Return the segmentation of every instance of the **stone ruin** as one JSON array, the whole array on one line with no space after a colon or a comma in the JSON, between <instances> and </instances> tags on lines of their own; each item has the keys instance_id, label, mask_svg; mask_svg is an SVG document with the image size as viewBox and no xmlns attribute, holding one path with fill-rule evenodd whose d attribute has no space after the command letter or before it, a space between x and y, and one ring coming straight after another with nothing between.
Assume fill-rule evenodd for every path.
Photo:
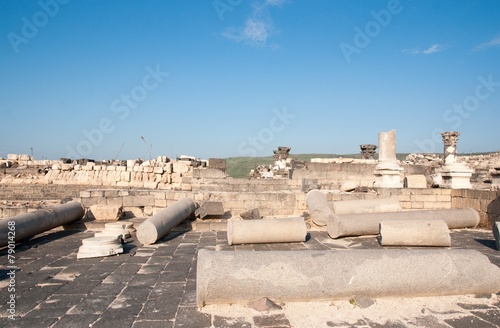
<instances>
[{"instance_id":1,"label":"stone ruin","mask_svg":"<svg viewBox=\"0 0 500 328\"><path fill-rule=\"evenodd\" d=\"M274 163L267 165L259 165L254 169L250 171L249 175L251 179L287 179L291 177L291 172L293 169L295 159L289 158L289 154L291 149L290 147L284 147L280 146L278 149L273 151L274 155Z\"/></svg>"},{"instance_id":2,"label":"stone ruin","mask_svg":"<svg viewBox=\"0 0 500 328\"><path fill-rule=\"evenodd\" d=\"M365 159L371 160L375 159L376 151L377 147L376 145L368 144L362 144L361 146L360 144L361 154L362 158Z\"/></svg>"}]
</instances>

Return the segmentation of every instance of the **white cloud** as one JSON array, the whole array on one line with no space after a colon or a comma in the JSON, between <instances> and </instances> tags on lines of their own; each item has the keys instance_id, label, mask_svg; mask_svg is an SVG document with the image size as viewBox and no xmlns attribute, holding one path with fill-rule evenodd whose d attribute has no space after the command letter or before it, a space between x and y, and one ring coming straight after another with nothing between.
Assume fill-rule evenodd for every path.
<instances>
[{"instance_id":1,"label":"white cloud","mask_svg":"<svg viewBox=\"0 0 500 328\"><path fill-rule=\"evenodd\" d=\"M446 45L434 44L429 47L429 48L422 50L417 48L411 49L405 49L401 51L406 54L416 55L421 54L428 55L443 51L448 47L444 46Z\"/></svg>"},{"instance_id":2,"label":"white cloud","mask_svg":"<svg viewBox=\"0 0 500 328\"><path fill-rule=\"evenodd\" d=\"M480 44L473 49L475 50L481 50L493 47L500 46L500 36L497 36L497 37L487 42Z\"/></svg>"},{"instance_id":3,"label":"white cloud","mask_svg":"<svg viewBox=\"0 0 500 328\"><path fill-rule=\"evenodd\" d=\"M226 29L222 34L222 36L229 40L239 42L243 42L252 45L258 46L262 46L266 44L269 37L272 34L273 28L272 24L262 19L252 18L248 18L243 27L237 28L231 27Z\"/></svg>"},{"instance_id":4,"label":"white cloud","mask_svg":"<svg viewBox=\"0 0 500 328\"><path fill-rule=\"evenodd\" d=\"M272 6L281 6L287 2L287 0L265 0L265 4Z\"/></svg>"},{"instance_id":5,"label":"white cloud","mask_svg":"<svg viewBox=\"0 0 500 328\"><path fill-rule=\"evenodd\" d=\"M247 19L242 27L228 27L220 34L226 39L231 41L240 42L254 46L267 46L269 38L276 33L273 22L268 10L268 7L280 7L288 1L286 0L262 0L264 1L254 2L252 6L253 8L251 15Z\"/></svg>"}]
</instances>

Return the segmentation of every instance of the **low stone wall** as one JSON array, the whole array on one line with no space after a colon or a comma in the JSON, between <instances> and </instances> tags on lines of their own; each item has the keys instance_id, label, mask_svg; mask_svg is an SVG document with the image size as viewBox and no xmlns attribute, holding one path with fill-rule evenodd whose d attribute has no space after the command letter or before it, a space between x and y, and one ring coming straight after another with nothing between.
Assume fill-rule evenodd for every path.
<instances>
[{"instance_id":1,"label":"low stone wall","mask_svg":"<svg viewBox=\"0 0 500 328\"><path fill-rule=\"evenodd\" d=\"M500 221L500 191L480 190L452 190L451 194L452 198L452 208L463 208L470 207L479 211L481 218L480 227L484 228L491 229L495 221Z\"/></svg>"},{"instance_id":2,"label":"low stone wall","mask_svg":"<svg viewBox=\"0 0 500 328\"><path fill-rule=\"evenodd\" d=\"M30 185L22 184L0 184L0 200L21 200L28 201L51 200L61 200L67 198L76 198L80 197L80 192L93 188L102 188L102 186L76 185L40 185L34 184Z\"/></svg>"},{"instance_id":3,"label":"low stone wall","mask_svg":"<svg viewBox=\"0 0 500 328\"><path fill-rule=\"evenodd\" d=\"M299 216L307 212L306 193L298 191L277 191L271 192L237 191L233 192L227 191L188 191L130 190L97 190L84 191L80 193L82 205L86 208L97 204L123 206L126 213L137 216L149 216L179 200L184 197L191 197L199 203L209 200L222 201L226 211L229 211L231 216L236 216L240 213L253 208L258 208L261 214L265 216ZM404 210L432 209L451 209L451 190L431 189L381 189L375 192L361 193L341 193L337 191L331 191L326 194L328 201L357 200L396 197L398 198Z\"/></svg>"},{"instance_id":4,"label":"low stone wall","mask_svg":"<svg viewBox=\"0 0 500 328\"><path fill-rule=\"evenodd\" d=\"M294 170L292 174L292 180L301 180L305 179L310 180L315 180L318 185L323 189L338 189L344 182L349 181L355 182L362 187L373 187L375 180L374 172L376 166L376 162L372 164L360 163L307 163L304 168ZM414 175L424 175L429 176L430 174L424 166L418 165L403 165L403 176Z\"/></svg>"}]
</instances>

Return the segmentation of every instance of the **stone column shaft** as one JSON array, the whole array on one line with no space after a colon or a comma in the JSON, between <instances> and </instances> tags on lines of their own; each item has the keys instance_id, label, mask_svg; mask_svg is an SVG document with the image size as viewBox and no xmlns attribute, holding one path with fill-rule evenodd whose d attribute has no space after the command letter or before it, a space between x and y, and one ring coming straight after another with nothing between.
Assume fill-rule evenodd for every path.
<instances>
[{"instance_id":1,"label":"stone column shaft","mask_svg":"<svg viewBox=\"0 0 500 328\"><path fill-rule=\"evenodd\" d=\"M500 290L500 268L490 262L488 257L474 250L442 249L414 249L410 250L398 249L330 251L246 251L226 252L201 249L198 253L196 297L197 306L201 308L208 304L245 304L266 297L275 302L306 301L331 301L337 299L348 299L361 296L370 298L391 297L413 297L476 294L494 294Z\"/></svg>"},{"instance_id":2,"label":"stone column shaft","mask_svg":"<svg viewBox=\"0 0 500 328\"><path fill-rule=\"evenodd\" d=\"M468 228L477 226L481 220L478 212L470 207L464 209L438 210L406 211L365 214L354 214L336 215L328 222L327 229L328 233L331 238L336 238L348 236L377 235L379 232L379 225L381 221L408 220L444 220L450 229Z\"/></svg>"},{"instance_id":3,"label":"stone column shaft","mask_svg":"<svg viewBox=\"0 0 500 328\"><path fill-rule=\"evenodd\" d=\"M304 220L301 216L296 218L281 218L271 219L249 220L228 220L227 228L228 245L258 243L278 243L301 242L306 242L307 228Z\"/></svg>"},{"instance_id":4,"label":"stone column shaft","mask_svg":"<svg viewBox=\"0 0 500 328\"><path fill-rule=\"evenodd\" d=\"M15 232L15 241L17 242L62 225L67 224L80 219L84 217L85 211L81 204L75 201L72 201L65 204L55 206L51 208L39 210L32 212L18 215L14 217L0 220L0 246L4 246L8 244L9 240L9 232ZM15 224L11 225L7 224L10 222L15 222ZM14 231L8 228L13 226Z\"/></svg>"},{"instance_id":5,"label":"stone column shaft","mask_svg":"<svg viewBox=\"0 0 500 328\"><path fill-rule=\"evenodd\" d=\"M155 243L159 239L166 235L170 230L178 225L192 214L196 209L196 203L191 198L183 198L152 216L152 217L143 222L137 229L137 237L140 242L147 245Z\"/></svg>"}]
</instances>

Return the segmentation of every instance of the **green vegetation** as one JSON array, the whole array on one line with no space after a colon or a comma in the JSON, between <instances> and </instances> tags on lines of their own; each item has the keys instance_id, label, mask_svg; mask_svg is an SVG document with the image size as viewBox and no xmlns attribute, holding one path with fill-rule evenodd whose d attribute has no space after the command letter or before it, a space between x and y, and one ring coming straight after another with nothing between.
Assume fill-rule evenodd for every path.
<instances>
[{"instance_id":1,"label":"green vegetation","mask_svg":"<svg viewBox=\"0 0 500 328\"><path fill-rule=\"evenodd\" d=\"M250 171L260 165L268 165L274 163L274 159L271 155L267 157L236 157L226 158L228 176L235 178L247 178ZM342 155L334 154L290 154L290 157L300 161L310 162L311 158L355 158L359 159L362 155L358 154L346 154ZM485 152L483 153L476 153L467 154L465 153L459 155L461 156L468 156L487 155L493 152ZM409 153L397 153L397 159L401 161L405 160Z\"/></svg>"}]
</instances>

